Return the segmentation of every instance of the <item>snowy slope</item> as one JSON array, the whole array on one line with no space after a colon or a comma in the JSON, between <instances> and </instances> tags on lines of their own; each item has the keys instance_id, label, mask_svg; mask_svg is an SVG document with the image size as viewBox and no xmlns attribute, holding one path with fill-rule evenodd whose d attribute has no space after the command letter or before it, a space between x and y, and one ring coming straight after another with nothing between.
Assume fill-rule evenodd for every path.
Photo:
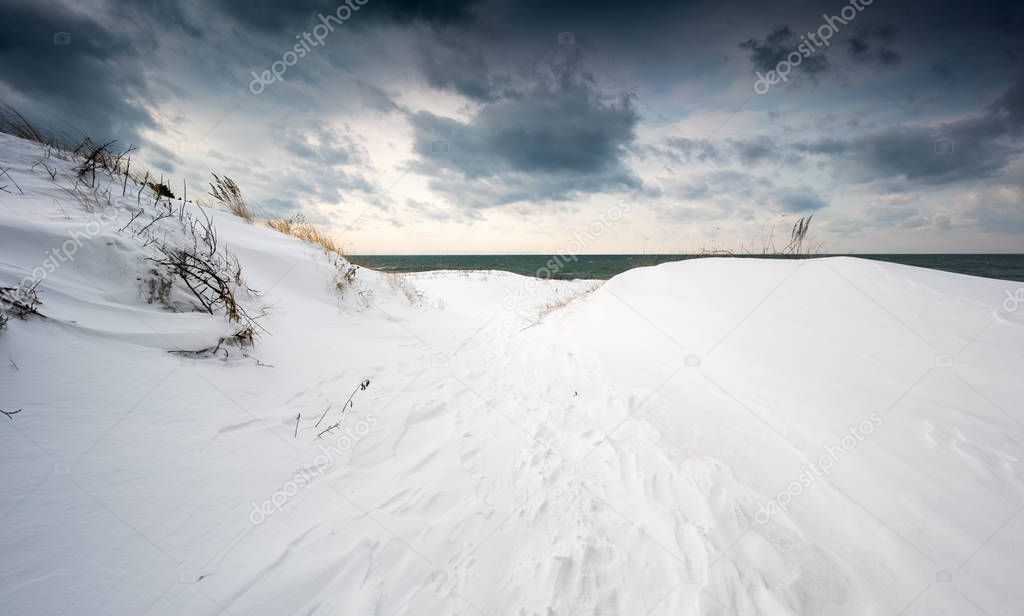
<instances>
[{"instance_id":1,"label":"snowy slope","mask_svg":"<svg viewBox=\"0 0 1024 616\"><path fill-rule=\"evenodd\" d=\"M237 258L266 332L252 349L204 359L167 352L208 347L233 330L222 316L170 310L146 301L147 248L124 226L148 199L113 189L112 204L89 209L71 196L70 162L54 180L34 163L43 155L39 146L0 135L0 164L20 186L0 194L0 287L20 282L77 231L89 235L39 286L43 318L14 319L0 334L0 409L23 411L0 421L0 612L15 614L1019 614L1024 603L1023 425L1024 311L1003 304L1019 285L849 258L803 261L702 259L630 271L607 282L540 282L503 272L442 272L391 277L364 269L339 293L339 265L312 246L217 211L212 216L222 242ZM318 439L318 433L341 418L343 425Z\"/></svg>"}]
</instances>

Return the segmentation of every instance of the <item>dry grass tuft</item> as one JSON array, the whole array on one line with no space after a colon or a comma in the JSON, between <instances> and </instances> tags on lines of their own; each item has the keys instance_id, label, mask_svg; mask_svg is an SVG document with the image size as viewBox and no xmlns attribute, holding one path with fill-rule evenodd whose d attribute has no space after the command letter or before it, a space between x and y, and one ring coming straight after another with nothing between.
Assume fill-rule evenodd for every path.
<instances>
[{"instance_id":1,"label":"dry grass tuft","mask_svg":"<svg viewBox=\"0 0 1024 616\"><path fill-rule=\"evenodd\" d=\"M16 109L8 104L0 104L0 133L6 133L20 138L45 144L51 144L57 139L48 136L38 129L24 116L18 113Z\"/></svg>"},{"instance_id":2,"label":"dry grass tuft","mask_svg":"<svg viewBox=\"0 0 1024 616\"><path fill-rule=\"evenodd\" d=\"M220 204L233 214L251 223L255 221L255 216L252 211L247 205L236 182L228 176L221 177L213 173L214 181L210 183L211 190L209 194Z\"/></svg>"},{"instance_id":3,"label":"dry grass tuft","mask_svg":"<svg viewBox=\"0 0 1024 616\"><path fill-rule=\"evenodd\" d=\"M265 222L269 227L277 231L320 246L326 251L344 257L345 253L341 245L314 225L304 220L301 215L288 219L273 219Z\"/></svg>"},{"instance_id":4,"label":"dry grass tuft","mask_svg":"<svg viewBox=\"0 0 1024 616\"><path fill-rule=\"evenodd\" d=\"M774 225L761 230L760 238L755 240L750 246L743 244L738 252L725 248L719 248L716 244L702 246L697 254L701 256L772 256L805 257L823 253L823 241L812 245L807 238L813 215L799 218L791 229L790 241L781 249L777 248L775 240L775 229Z\"/></svg>"},{"instance_id":5,"label":"dry grass tuft","mask_svg":"<svg viewBox=\"0 0 1024 616\"><path fill-rule=\"evenodd\" d=\"M594 283L590 288L570 292L565 295L557 295L539 309L537 315L536 322L538 323L550 314L562 309L571 304L593 293L604 284L602 283Z\"/></svg>"},{"instance_id":6,"label":"dry grass tuft","mask_svg":"<svg viewBox=\"0 0 1024 616\"><path fill-rule=\"evenodd\" d=\"M417 305L421 303L425 296L422 292L411 283L409 278L406 274L393 272L386 272L385 274L389 284L392 288L401 292L410 304Z\"/></svg>"},{"instance_id":7,"label":"dry grass tuft","mask_svg":"<svg viewBox=\"0 0 1024 616\"><path fill-rule=\"evenodd\" d=\"M8 105L0 105L0 132L12 135L20 138L37 142L43 144L48 144L53 140L45 135L29 122L25 117L12 107Z\"/></svg>"}]
</instances>

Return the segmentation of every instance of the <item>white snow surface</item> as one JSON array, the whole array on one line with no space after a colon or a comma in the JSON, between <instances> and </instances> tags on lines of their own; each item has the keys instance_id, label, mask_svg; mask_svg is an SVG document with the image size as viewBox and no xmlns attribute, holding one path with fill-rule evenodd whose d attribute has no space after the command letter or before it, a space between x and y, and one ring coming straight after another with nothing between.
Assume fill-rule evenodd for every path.
<instances>
[{"instance_id":1,"label":"white snow surface","mask_svg":"<svg viewBox=\"0 0 1024 616\"><path fill-rule=\"evenodd\" d=\"M515 614L739 614L1024 614L1024 476L1024 386L1024 311L1006 310L1004 299L1021 285L852 258L802 260L702 259L631 270L608 281L542 282L503 272L442 272L391 276L360 268L354 283L338 291L339 267L319 248L221 212L211 213L222 242L240 260L252 310L266 307L265 332L246 354L192 359L168 351L204 348L233 330L224 317L148 304L143 289L152 251L123 227L140 207L134 189L111 179L112 204L89 208L71 197L71 163L49 159L56 181L34 162L46 157L38 144L0 135L0 186L0 286L15 286L76 232L100 228L39 284L42 318L14 319L0 334L0 410L24 410L0 422L0 612L7 614ZM318 439L318 432L341 418L343 425ZM511 307L509 298L528 287L525 299Z\"/></svg>"}]
</instances>

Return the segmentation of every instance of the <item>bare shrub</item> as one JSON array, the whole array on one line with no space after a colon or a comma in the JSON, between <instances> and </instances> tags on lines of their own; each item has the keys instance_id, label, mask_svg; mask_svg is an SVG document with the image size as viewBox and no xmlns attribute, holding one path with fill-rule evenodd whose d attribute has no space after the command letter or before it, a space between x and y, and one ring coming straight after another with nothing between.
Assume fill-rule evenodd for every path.
<instances>
[{"instance_id":1,"label":"bare shrub","mask_svg":"<svg viewBox=\"0 0 1024 616\"><path fill-rule=\"evenodd\" d=\"M336 256L333 264L337 271L334 280L336 290L343 296L347 289L353 286L357 278L359 267L350 263L342 258Z\"/></svg>"},{"instance_id":2,"label":"bare shrub","mask_svg":"<svg viewBox=\"0 0 1024 616\"><path fill-rule=\"evenodd\" d=\"M75 152L82 155L82 159L76 170L78 181L87 182L89 186L95 188L97 170L104 172L111 178L117 175L128 175L128 162L130 154L137 148L130 146L121 152L112 148L115 141L99 144L94 143L91 139L85 138Z\"/></svg>"},{"instance_id":3,"label":"bare shrub","mask_svg":"<svg viewBox=\"0 0 1024 616\"><path fill-rule=\"evenodd\" d=\"M121 230L129 232L147 247L153 245L157 255L149 259L154 265L142 284L148 302L170 306L176 289L187 299L180 304L196 307L210 314L223 314L236 326L234 333L219 340L210 352L217 352L227 345L250 346L262 328L256 320L264 313L252 314L237 299L243 293L253 293L244 285L239 261L219 244L216 232L209 217L199 208L202 218L195 216L175 195L163 177L157 182L151 173L133 170L130 155L135 149L133 145L121 151L114 147L115 141L96 143L86 136L77 141L47 134L37 129L13 108L0 105L0 131L45 145L47 159L55 149L62 158L75 161L75 186L63 189L89 212L101 205L112 206L111 187L104 187L96 176L104 174L121 184L122 196L126 195L129 179L138 187L137 200L139 210ZM40 303L34 286L23 285L16 287L0 287L0 313L5 327L13 315L23 319L32 314L43 316L36 310ZM214 176L211 195L234 213L250 221L255 218L246 206L236 183L231 178ZM141 198L147 187L156 195L153 207ZM43 161L36 162L51 176L54 180L58 172ZM178 220L182 234L160 222ZM141 219L147 211L153 218ZM178 242L170 241L169 237L178 236ZM1 168L0 177L7 173ZM0 189L7 188L0 181Z\"/></svg>"},{"instance_id":4,"label":"bare shrub","mask_svg":"<svg viewBox=\"0 0 1024 616\"><path fill-rule=\"evenodd\" d=\"M182 203L167 201L160 206L151 220L132 234L144 241L144 245L153 245L159 256L148 259L155 264L142 284L149 303L161 303L175 309L170 300L176 283L180 282L197 308L212 315L222 314L239 326L233 335L222 339L209 351L216 352L225 344L251 345L261 327L257 320L263 313L254 315L247 311L238 299L239 294L252 292L243 282L240 264L236 258L220 245L213 222L202 208L194 208L201 216L196 216ZM184 237L175 242L166 239L168 231L154 226L162 220L178 221Z\"/></svg>"},{"instance_id":5,"label":"bare shrub","mask_svg":"<svg viewBox=\"0 0 1024 616\"><path fill-rule=\"evenodd\" d=\"M305 220L301 214L289 219L273 219L266 222L269 227L277 231L320 246L326 251L341 256L346 256L343 248L328 235L311 223Z\"/></svg>"},{"instance_id":6,"label":"bare shrub","mask_svg":"<svg viewBox=\"0 0 1024 616\"><path fill-rule=\"evenodd\" d=\"M358 271L358 266L349 264L343 273L342 278L345 283L350 284L354 282L356 278Z\"/></svg>"},{"instance_id":7,"label":"bare shrub","mask_svg":"<svg viewBox=\"0 0 1024 616\"><path fill-rule=\"evenodd\" d=\"M172 190L167 185L162 179L160 182L153 182L151 181L147 183L148 187L159 197L165 197L169 199L175 199L176 197Z\"/></svg>"},{"instance_id":8,"label":"bare shrub","mask_svg":"<svg viewBox=\"0 0 1024 616\"><path fill-rule=\"evenodd\" d=\"M9 321L9 317L4 313L0 311L0 330L2 330L6 328Z\"/></svg>"},{"instance_id":9,"label":"bare shrub","mask_svg":"<svg viewBox=\"0 0 1024 616\"><path fill-rule=\"evenodd\" d=\"M152 260L183 282L202 309L210 314L222 312L233 322L244 324L251 331L247 337L251 339L257 325L255 319L236 300L236 290L244 289L240 266L236 258L225 250L220 248L214 226L208 216L200 209L203 218L194 217L190 212L184 219L185 236L193 245L182 248L166 243L158 243L157 248L163 257Z\"/></svg>"},{"instance_id":10,"label":"bare shrub","mask_svg":"<svg viewBox=\"0 0 1024 616\"><path fill-rule=\"evenodd\" d=\"M61 188L90 211L98 204L111 205L112 187L103 188L97 182L97 174L104 173L111 179L117 178L122 185L122 196L126 195L129 180L139 187L137 200L141 206L142 192L147 188L153 191L159 201L161 197L174 198L173 193L163 179L158 183L150 180L151 174L132 171L131 155L136 149L134 145L122 150L113 147L116 141L97 143L87 136L72 138L65 134L49 129L45 131L38 129L14 108L0 104L0 132L41 144L43 148L43 157L33 163L31 170L41 167L54 181L59 173L59 166L52 165L50 161L55 158L74 162L73 170L76 181L73 188ZM0 169L0 177L6 177L13 181L5 169Z\"/></svg>"},{"instance_id":11,"label":"bare shrub","mask_svg":"<svg viewBox=\"0 0 1024 616\"><path fill-rule=\"evenodd\" d=\"M249 357L243 350L253 346L256 336L255 329L246 325L230 336L220 337L215 345L197 350L178 350L169 352L176 355L195 359L216 357L222 354L225 361L231 358L230 348L236 348L243 349L242 356ZM257 365L267 366L266 365L257 360Z\"/></svg>"},{"instance_id":12,"label":"bare shrub","mask_svg":"<svg viewBox=\"0 0 1024 616\"><path fill-rule=\"evenodd\" d=\"M325 253L328 264L333 267L333 274L331 280L334 289L340 298L346 297L351 291L355 291L359 297L364 303L372 299L372 288L357 284L360 267L351 263L346 259L335 253Z\"/></svg>"},{"instance_id":13,"label":"bare shrub","mask_svg":"<svg viewBox=\"0 0 1024 616\"><path fill-rule=\"evenodd\" d=\"M151 181L151 174L132 170L130 154L136 150L134 145L120 151L114 147L115 141L97 143L87 136L75 137L49 129L45 131L38 129L14 108L0 104L0 131L14 136L41 144L43 148L44 158L33 165L33 170L40 164L53 180L59 171L46 163L46 159L55 158L78 161L75 168L76 184L83 183L92 188L97 188L96 177L99 172L104 172L111 178L122 176L122 196L127 194L129 179L139 187L138 199L141 204L141 192L146 188L151 189L158 198L175 198L174 193L162 178L159 182Z\"/></svg>"},{"instance_id":14,"label":"bare shrub","mask_svg":"<svg viewBox=\"0 0 1024 616\"><path fill-rule=\"evenodd\" d=\"M38 283L30 284L23 282L16 287L0 287L0 308L10 316L12 315L19 318L24 319L31 315L42 316L37 309L41 304L37 290Z\"/></svg>"},{"instance_id":15,"label":"bare shrub","mask_svg":"<svg viewBox=\"0 0 1024 616\"><path fill-rule=\"evenodd\" d=\"M251 223L255 221L255 216L245 202L240 189L233 179L227 176L221 177L216 174L212 174L214 179L210 184L211 190L209 194L220 204L230 212L235 215Z\"/></svg>"}]
</instances>

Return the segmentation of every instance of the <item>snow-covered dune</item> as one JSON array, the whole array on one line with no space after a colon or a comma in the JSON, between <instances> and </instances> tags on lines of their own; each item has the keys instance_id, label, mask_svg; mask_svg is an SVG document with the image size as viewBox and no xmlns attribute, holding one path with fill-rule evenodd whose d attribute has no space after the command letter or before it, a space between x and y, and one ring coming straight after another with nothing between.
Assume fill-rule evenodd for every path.
<instances>
[{"instance_id":1,"label":"snow-covered dune","mask_svg":"<svg viewBox=\"0 0 1024 616\"><path fill-rule=\"evenodd\" d=\"M136 231L159 207L111 179L110 204L79 198L70 162L46 159L56 178L34 163L46 155L38 145L0 135L0 167L10 168L11 187L0 195L0 288L36 277L43 316L13 319L0 333L0 410L21 412L0 421L0 612L14 614L956 614L1019 614L1024 603L1024 465L1024 386L1024 311L1003 303L1020 285L851 258L792 261L703 259L633 270L605 282L544 282L500 272L438 272L397 276L360 269L347 281L348 264L311 245L221 212L209 212L222 245L238 258L245 286L240 298L265 330L252 348L230 347L213 354L174 353L211 347L236 328L222 316L184 310L180 287L151 304L154 246ZM167 219L161 240L179 242L180 223Z\"/></svg>"}]
</instances>

